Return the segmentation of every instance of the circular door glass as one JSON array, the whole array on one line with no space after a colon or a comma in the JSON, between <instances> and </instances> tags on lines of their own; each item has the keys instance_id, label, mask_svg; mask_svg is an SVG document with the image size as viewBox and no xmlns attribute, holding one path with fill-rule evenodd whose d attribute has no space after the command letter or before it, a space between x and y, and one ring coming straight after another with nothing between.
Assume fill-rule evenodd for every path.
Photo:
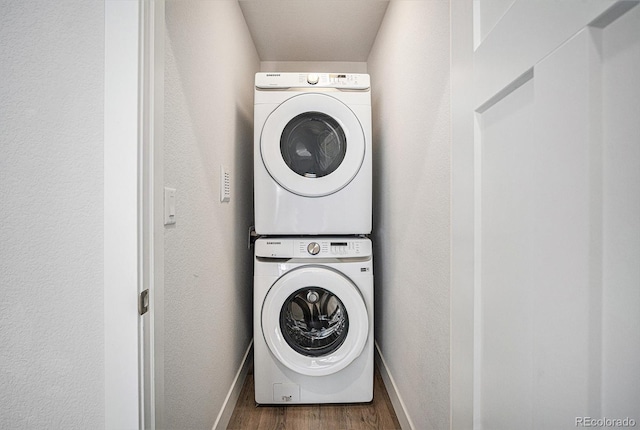
<instances>
[{"instance_id":1,"label":"circular door glass","mask_svg":"<svg viewBox=\"0 0 640 430\"><path fill-rule=\"evenodd\" d=\"M295 117L287 124L282 133L280 143L281 154L288 167L298 175L309 178L319 178L330 174L338 168L344 159L347 149L346 135L339 123L330 116L320 112L305 112Z\"/></svg>"},{"instance_id":2,"label":"circular door glass","mask_svg":"<svg viewBox=\"0 0 640 430\"><path fill-rule=\"evenodd\" d=\"M318 357L330 354L339 348L343 343L347 335L349 324L348 314L345 307L338 297L323 288L317 287L308 287L299 290L290 295L284 303L280 313L280 328L288 345L300 354L311 357Z\"/></svg>"}]
</instances>

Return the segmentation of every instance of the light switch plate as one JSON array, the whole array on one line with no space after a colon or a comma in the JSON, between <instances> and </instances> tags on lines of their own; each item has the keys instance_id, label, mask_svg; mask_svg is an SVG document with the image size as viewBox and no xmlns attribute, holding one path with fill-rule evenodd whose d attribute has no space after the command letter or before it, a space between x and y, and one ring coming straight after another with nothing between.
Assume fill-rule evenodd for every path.
<instances>
[{"instance_id":1,"label":"light switch plate","mask_svg":"<svg viewBox=\"0 0 640 430\"><path fill-rule=\"evenodd\" d=\"M170 225L176 223L176 189L164 187L164 225Z\"/></svg>"}]
</instances>

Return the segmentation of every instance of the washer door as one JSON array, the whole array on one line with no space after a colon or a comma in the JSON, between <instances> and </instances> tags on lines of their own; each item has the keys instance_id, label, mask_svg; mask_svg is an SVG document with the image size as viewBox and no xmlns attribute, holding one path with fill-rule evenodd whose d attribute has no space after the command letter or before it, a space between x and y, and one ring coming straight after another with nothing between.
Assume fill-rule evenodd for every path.
<instances>
[{"instance_id":1,"label":"washer door","mask_svg":"<svg viewBox=\"0 0 640 430\"><path fill-rule=\"evenodd\" d=\"M334 97L324 94L310 93L292 97L277 107L266 120L261 134L260 145L262 158L268 172L279 185L293 193L307 197L318 197L331 194L345 187L357 174L363 162L365 153L365 139L362 127L356 116L349 107Z\"/></svg>"},{"instance_id":2,"label":"washer door","mask_svg":"<svg viewBox=\"0 0 640 430\"><path fill-rule=\"evenodd\" d=\"M304 266L286 273L273 284L268 292L262 307L261 318L263 336L272 354L285 366L298 373L311 376L325 376L342 370L361 354L368 337L369 325L366 305L357 287L344 275L328 267L314 266Z\"/></svg>"}]
</instances>

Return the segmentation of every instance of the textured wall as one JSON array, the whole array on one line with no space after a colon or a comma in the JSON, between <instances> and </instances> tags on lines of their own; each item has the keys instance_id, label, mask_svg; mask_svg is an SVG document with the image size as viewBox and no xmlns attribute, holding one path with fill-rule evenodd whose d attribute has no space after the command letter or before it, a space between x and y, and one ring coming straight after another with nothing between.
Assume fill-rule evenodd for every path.
<instances>
[{"instance_id":1,"label":"textured wall","mask_svg":"<svg viewBox=\"0 0 640 430\"><path fill-rule=\"evenodd\" d=\"M430 1L399 1L390 3L368 61L368 69L372 79L374 154L374 237L376 260L376 338L411 419L416 429L443 429L449 427L449 355L450 215L450 169L449 2L444 0Z\"/></svg>"},{"instance_id":2,"label":"textured wall","mask_svg":"<svg viewBox=\"0 0 640 430\"><path fill-rule=\"evenodd\" d=\"M0 329L0 427L4 429L19 428L100 428L104 426L103 235L103 136L104 4L100 1L38 1L0 0L0 9L0 177Z\"/></svg>"},{"instance_id":3,"label":"textured wall","mask_svg":"<svg viewBox=\"0 0 640 430\"><path fill-rule=\"evenodd\" d=\"M261 61L261 72L316 72L333 73L337 72L352 73L367 73L367 62L347 62L325 61L314 62L300 61Z\"/></svg>"},{"instance_id":4,"label":"textured wall","mask_svg":"<svg viewBox=\"0 0 640 430\"><path fill-rule=\"evenodd\" d=\"M177 224L165 229L165 415L167 428L194 429L211 428L252 337L252 254L247 248L247 232L253 218L252 201L253 75L259 70L260 62L237 1L167 1L166 13L165 128L165 185L177 189ZM227 166L231 174L231 203L219 203L220 164Z\"/></svg>"}]
</instances>

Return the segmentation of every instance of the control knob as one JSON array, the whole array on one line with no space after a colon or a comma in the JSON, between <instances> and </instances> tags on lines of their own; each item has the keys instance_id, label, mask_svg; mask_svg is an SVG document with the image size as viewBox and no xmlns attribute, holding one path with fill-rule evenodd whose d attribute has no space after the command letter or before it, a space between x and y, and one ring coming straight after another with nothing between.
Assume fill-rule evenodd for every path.
<instances>
[{"instance_id":1,"label":"control knob","mask_svg":"<svg viewBox=\"0 0 640 430\"><path fill-rule=\"evenodd\" d=\"M307 77L307 82L312 85L314 85L318 83L319 81L319 75L315 74L308 74Z\"/></svg>"},{"instance_id":2,"label":"control knob","mask_svg":"<svg viewBox=\"0 0 640 430\"><path fill-rule=\"evenodd\" d=\"M308 253L312 255L317 255L320 251L320 245L316 242L312 242L308 244L307 249Z\"/></svg>"}]
</instances>

